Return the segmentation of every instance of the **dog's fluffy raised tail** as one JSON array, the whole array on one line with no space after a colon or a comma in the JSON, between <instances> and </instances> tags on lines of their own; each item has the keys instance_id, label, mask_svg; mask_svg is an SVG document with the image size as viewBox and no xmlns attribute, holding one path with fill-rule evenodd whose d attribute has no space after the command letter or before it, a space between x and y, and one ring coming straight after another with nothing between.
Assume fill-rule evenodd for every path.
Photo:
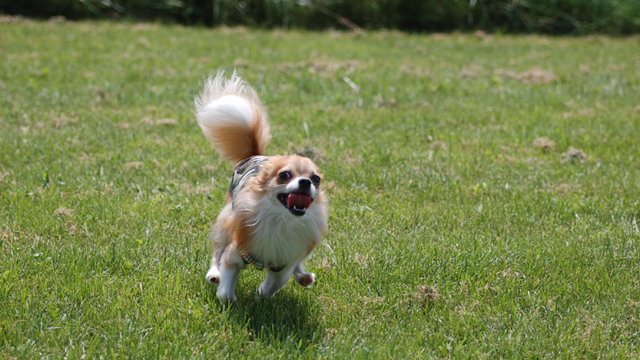
<instances>
[{"instance_id":1,"label":"dog's fluffy raised tail","mask_svg":"<svg viewBox=\"0 0 640 360\"><path fill-rule=\"evenodd\" d=\"M255 91L241 78L234 72L230 78L224 78L224 72L218 72L216 76L208 78L201 93L195 100L195 108L197 120L205 136L213 145L223 158L233 163L239 162L249 157L257 155L265 155L265 149L270 139L270 130L266 112Z\"/></svg>"}]
</instances>

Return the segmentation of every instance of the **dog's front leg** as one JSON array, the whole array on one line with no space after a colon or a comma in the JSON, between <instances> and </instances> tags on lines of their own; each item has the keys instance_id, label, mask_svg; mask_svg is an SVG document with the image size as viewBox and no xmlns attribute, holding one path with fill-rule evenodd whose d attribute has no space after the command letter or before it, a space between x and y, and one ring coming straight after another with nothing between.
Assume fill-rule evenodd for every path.
<instances>
[{"instance_id":1,"label":"dog's front leg","mask_svg":"<svg viewBox=\"0 0 640 360\"><path fill-rule=\"evenodd\" d=\"M267 275L265 281L261 285L258 290L260 296L265 299L272 297L276 293L285 285L291 276L294 267L288 267L278 272L274 272L270 270L267 270Z\"/></svg>"},{"instance_id":2,"label":"dog's front leg","mask_svg":"<svg viewBox=\"0 0 640 360\"><path fill-rule=\"evenodd\" d=\"M218 268L220 273L220 280L216 294L219 300L223 303L228 303L226 302L235 303L236 301L236 297L234 293L235 287L240 273L245 267L245 266L235 246L236 245L229 245L228 250L223 255Z\"/></svg>"},{"instance_id":3,"label":"dog's front leg","mask_svg":"<svg viewBox=\"0 0 640 360\"><path fill-rule=\"evenodd\" d=\"M297 283L304 287L310 287L315 281L315 274L310 272L305 272L304 268L301 262L295 265L293 270L293 274Z\"/></svg>"}]
</instances>

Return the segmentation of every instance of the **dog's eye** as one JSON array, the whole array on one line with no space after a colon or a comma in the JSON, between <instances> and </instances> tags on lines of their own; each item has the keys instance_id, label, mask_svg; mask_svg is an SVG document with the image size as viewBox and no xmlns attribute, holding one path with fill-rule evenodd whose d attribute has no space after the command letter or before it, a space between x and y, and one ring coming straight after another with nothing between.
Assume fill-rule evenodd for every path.
<instances>
[{"instance_id":1,"label":"dog's eye","mask_svg":"<svg viewBox=\"0 0 640 360\"><path fill-rule=\"evenodd\" d=\"M279 173L278 177L280 181L286 181L290 179L291 179L292 176L290 172L286 171L282 171L284 172Z\"/></svg>"},{"instance_id":2,"label":"dog's eye","mask_svg":"<svg viewBox=\"0 0 640 360\"><path fill-rule=\"evenodd\" d=\"M313 183L317 185L320 184L321 180L321 178L317 175L312 175L310 179Z\"/></svg>"}]
</instances>

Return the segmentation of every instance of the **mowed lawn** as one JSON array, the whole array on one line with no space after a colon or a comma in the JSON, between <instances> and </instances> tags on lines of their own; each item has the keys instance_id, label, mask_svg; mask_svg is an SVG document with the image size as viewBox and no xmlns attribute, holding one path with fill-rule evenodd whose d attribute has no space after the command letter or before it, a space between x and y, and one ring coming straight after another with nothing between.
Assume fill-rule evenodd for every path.
<instances>
[{"instance_id":1,"label":"mowed lawn","mask_svg":"<svg viewBox=\"0 0 640 360\"><path fill-rule=\"evenodd\" d=\"M239 28L206 29L146 24L39 22L2 18L0 32L0 358L325 358L329 359L480 358L637 358L640 340L640 38L515 36L478 34L431 34L262 31ZM300 153L312 157L322 168L331 205L330 230L307 264L319 282L307 290L291 282L269 302L256 299L256 289L265 274L254 269L243 272L237 288L238 305L228 308L218 304L214 288L204 280L210 257L209 229L224 202L232 165L223 163L207 142L194 120L192 105L204 77L220 69L235 69L255 87L270 111L273 137L268 154Z\"/></svg>"}]
</instances>

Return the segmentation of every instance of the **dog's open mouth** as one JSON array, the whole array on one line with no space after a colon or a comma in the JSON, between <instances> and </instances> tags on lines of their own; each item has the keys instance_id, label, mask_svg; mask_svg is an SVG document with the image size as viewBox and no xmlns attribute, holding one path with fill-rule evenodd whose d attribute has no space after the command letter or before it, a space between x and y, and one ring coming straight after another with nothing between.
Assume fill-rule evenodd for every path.
<instances>
[{"instance_id":1,"label":"dog's open mouth","mask_svg":"<svg viewBox=\"0 0 640 360\"><path fill-rule=\"evenodd\" d=\"M294 192L289 194L283 193L277 195L279 200L293 215L300 216L304 215L311 204L312 200L311 196L307 193L301 192Z\"/></svg>"}]
</instances>

